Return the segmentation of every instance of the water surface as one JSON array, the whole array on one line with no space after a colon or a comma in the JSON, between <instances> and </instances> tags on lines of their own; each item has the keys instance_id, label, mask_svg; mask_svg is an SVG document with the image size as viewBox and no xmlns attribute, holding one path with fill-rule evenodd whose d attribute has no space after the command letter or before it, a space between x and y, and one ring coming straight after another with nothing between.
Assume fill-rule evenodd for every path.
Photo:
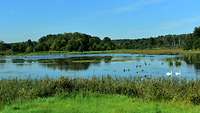
<instances>
[{"instance_id":1,"label":"water surface","mask_svg":"<svg viewBox=\"0 0 200 113\"><path fill-rule=\"evenodd\" d=\"M200 73L200 55L196 54L192 55L190 54L182 56L180 55L152 55L130 54L87 54L81 55L54 55L34 56L18 57L14 56L6 57L0 57L0 79L15 78L15 77L20 78L43 78L47 76L53 78L57 78L61 76L77 77L81 77L104 76L115 76L119 77L128 76L146 76L155 77L166 76L170 74L173 76L178 76L183 77L189 79L199 79Z\"/></svg>"}]
</instances>

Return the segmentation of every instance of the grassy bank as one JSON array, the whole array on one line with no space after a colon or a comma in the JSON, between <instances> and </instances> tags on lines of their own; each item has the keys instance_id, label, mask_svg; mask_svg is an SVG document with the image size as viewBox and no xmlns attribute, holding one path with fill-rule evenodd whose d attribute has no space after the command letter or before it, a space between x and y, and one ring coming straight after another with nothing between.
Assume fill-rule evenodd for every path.
<instances>
[{"instance_id":1,"label":"grassy bank","mask_svg":"<svg viewBox=\"0 0 200 113\"><path fill-rule=\"evenodd\" d=\"M60 54L64 55L73 54L139 54L156 55L169 55L186 54L200 54L200 51L198 50L194 50L188 51L190 50L174 49L146 49L142 50L126 49L121 49L119 50L115 50L99 51L91 51L77 52L61 51L45 51L39 52L23 53L8 53L10 54L4 53L0 53L0 56L7 56L5 55L14 56L12 55L17 56L26 56L43 55L49 55Z\"/></svg>"},{"instance_id":2,"label":"grassy bank","mask_svg":"<svg viewBox=\"0 0 200 113\"><path fill-rule=\"evenodd\" d=\"M147 50L149 49L143 50L131 50L125 49L123 50L116 50L100 51L90 51L80 52L76 52L60 51L48 51L40 52L24 53L15 53L14 55L23 56L27 55L25 56L41 55L59 54L117 54L121 53L124 54L122 53L126 54L124 53L131 54L156 54L160 55L165 54L179 54L185 52L187 52L180 49L151 49Z\"/></svg>"},{"instance_id":3,"label":"grassy bank","mask_svg":"<svg viewBox=\"0 0 200 113\"><path fill-rule=\"evenodd\" d=\"M32 100L27 102L21 103L19 102L15 104L8 106L7 106L0 112L3 113L199 113L200 109L200 106L196 106L191 104L189 104L182 102L168 102L148 101L140 99L135 98L131 98L126 96L115 95L91 94L86 95L82 94L77 94L79 95L72 95L58 96L47 98Z\"/></svg>"},{"instance_id":4,"label":"grassy bank","mask_svg":"<svg viewBox=\"0 0 200 113\"><path fill-rule=\"evenodd\" d=\"M109 77L95 78L88 79L78 78L66 78L62 77L59 79L55 79L33 80L21 80L17 79L13 80L0 80L0 105L4 106L6 104L11 104L17 101L31 100L33 99L40 98L49 97L57 95L64 93L70 94L83 92L84 93L90 92L92 93L103 94L114 95L112 94L124 95L133 98L138 98L146 100L157 101L183 101L197 105L200 105L200 81L190 81L178 78L154 78L156 79L150 78L142 78L138 77L134 78L114 78L107 76Z\"/></svg>"}]
</instances>

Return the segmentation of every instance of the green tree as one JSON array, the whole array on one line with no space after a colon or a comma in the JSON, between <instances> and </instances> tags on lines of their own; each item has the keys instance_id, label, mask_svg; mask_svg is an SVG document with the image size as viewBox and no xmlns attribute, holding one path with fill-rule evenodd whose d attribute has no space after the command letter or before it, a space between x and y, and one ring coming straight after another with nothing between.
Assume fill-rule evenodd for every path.
<instances>
[{"instance_id":1,"label":"green tree","mask_svg":"<svg viewBox=\"0 0 200 113\"><path fill-rule=\"evenodd\" d=\"M0 51L5 51L6 49L5 45L3 41L0 41Z\"/></svg>"},{"instance_id":2,"label":"green tree","mask_svg":"<svg viewBox=\"0 0 200 113\"><path fill-rule=\"evenodd\" d=\"M195 27L193 34L195 36L193 37L200 38L200 27Z\"/></svg>"},{"instance_id":3,"label":"green tree","mask_svg":"<svg viewBox=\"0 0 200 113\"><path fill-rule=\"evenodd\" d=\"M33 52L33 46L28 46L25 51L26 52L28 53Z\"/></svg>"}]
</instances>

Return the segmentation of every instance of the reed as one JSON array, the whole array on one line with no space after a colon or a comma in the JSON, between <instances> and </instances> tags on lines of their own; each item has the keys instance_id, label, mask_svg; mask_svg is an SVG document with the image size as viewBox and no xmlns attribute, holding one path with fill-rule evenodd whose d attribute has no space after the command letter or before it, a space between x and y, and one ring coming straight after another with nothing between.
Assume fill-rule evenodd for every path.
<instances>
[{"instance_id":1,"label":"reed","mask_svg":"<svg viewBox=\"0 0 200 113\"><path fill-rule=\"evenodd\" d=\"M136 98L140 98L145 100L168 101L183 101L197 105L200 104L200 81L195 79L195 81L169 77L170 78L151 78L145 77L147 78L135 77L123 77L125 78L113 77L108 76L106 77L94 77L89 79L83 78L74 78L62 77L58 79L51 79L47 78L42 80L23 80L21 79L3 80L0 81L0 101L1 105L8 104L12 103L16 101L20 101L38 98L39 97L49 97L65 93L65 94L80 93L80 92L85 93L89 92L93 93L104 94L112 94L110 95L116 94L123 95Z\"/></svg>"}]
</instances>

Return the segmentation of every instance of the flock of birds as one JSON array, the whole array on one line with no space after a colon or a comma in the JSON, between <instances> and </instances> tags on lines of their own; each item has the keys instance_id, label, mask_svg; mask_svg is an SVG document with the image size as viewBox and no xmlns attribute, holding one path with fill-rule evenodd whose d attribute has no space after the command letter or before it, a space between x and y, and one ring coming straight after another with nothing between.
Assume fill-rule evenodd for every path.
<instances>
[{"instance_id":1,"label":"flock of birds","mask_svg":"<svg viewBox=\"0 0 200 113\"><path fill-rule=\"evenodd\" d=\"M167 76L173 76L173 75L177 76L181 76L181 72L173 72L171 69L171 71L166 73ZM127 72L131 71L129 70L131 69L126 68L122 71ZM136 65L136 68L141 68L143 66L141 65ZM150 65L150 62L149 64L145 63L145 66ZM142 68L142 73L144 71ZM137 73L139 73L138 71Z\"/></svg>"}]
</instances>

